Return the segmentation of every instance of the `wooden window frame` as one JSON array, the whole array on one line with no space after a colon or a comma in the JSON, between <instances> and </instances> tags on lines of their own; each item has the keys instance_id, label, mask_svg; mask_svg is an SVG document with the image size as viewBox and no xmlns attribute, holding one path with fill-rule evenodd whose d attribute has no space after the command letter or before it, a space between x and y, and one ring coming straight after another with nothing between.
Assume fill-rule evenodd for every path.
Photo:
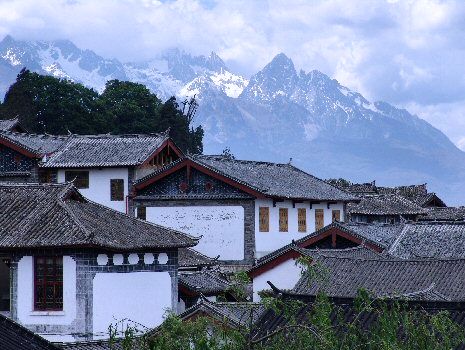
<instances>
[{"instance_id":1,"label":"wooden window frame","mask_svg":"<svg viewBox=\"0 0 465 350\"><path fill-rule=\"evenodd\" d=\"M137 218L142 220L146 220L146 209L148 209L144 206L138 206L137 209Z\"/></svg>"},{"instance_id":2,"label":"wooden window frame","mask_svg":"<svg viewBox=\"0 0 465 350\"><path fill-rule=\"evenodd\" d=\"M259 232L269 232L270 212L270 208L268 207L259 207ZM263 216L262 218L262 216L265 212L266 214L266 223L264 222L262 223Z\"/></svg>"},{"instance_id":3,"label":"wooden window frame","mask_svg":"<svg viewBox=\"0 0 465 350\"><path fill-rule=\"evenodd\" d=\"M335 218L335 213L338 213L338 217L339 216L337 221L339 222L340 222L341 218L341 210L335 209L333 209L332 212L332 222L335 222L336 221Z\"/></svg>"},{"instance_id":4,"label":"wooden window frame","mask_svg":"<svg viewBox=\"0 0 465 350\"><path fill-rule=\"evenodd\" d=\"M76 188L81 189L88 189L89 187L89 171L87 170L66 170L65 173L65 181L68 182L74 181L74 184ZM84 178L80 176L85 175Z\"/></svg>"},{"instance_id":5,"label":"wooden window frame","mask_svg":"<svg viewBox=\"0 0 465 350\"><path fill-rule=\"evenodd\" d=\"M110 179L110 200L113 201L124 201L124 179L117 178L119 179ZM114 186L117 186L116 184L120 184L118 186L122 186L115 189L114 190ZM115 193L113 192L116 191L121 189L121 192Z\"/></svg>"},{"instance_id":6,"label":"wooden window frame","mask_svg":"<svg viewBox=\"0 0 465 350\"><path fill-rule=\"evenodd\" d=\"M33 269L34 279L33 291L34 295L34 311L63 311L63 298L64 294L63 287L63 256L35 256ZM60 287L61 293L61 300L56 301L57 297L56 291L53 298L52 307L47 307L47 286L52 285L55 289ZM44 259L43 268L44 270L42 283L38 281L38 269L41 264L38 263L39 259ZM52 259L53 273L52 278L45 273L47 265L46 263L47 259ZM40 285L43 289L44 305L39 305L38 297L38 291L37 289ZM60 269L56 268L61 265L61 276L60 273ZM57 261L61 261L61 264L57 264Z\"/></svg>"},{"instance_id":7,"label":"wooden window frame","mask_svg":"<svg viewBox=\"0 0 465 350\"><path fill-rule=\"evenodd\" d=\"M307 232L307 216L306 208L297 208L297 214L298 228L298 232L302 232L303 233Z\"/></svg>"},{"instance_id":8,"label":"wooden window frame","mask_svg":"<svg viewBox=\"0 0 465 350\"><path fill-rule=\"evenodd\" d=\"M287 232L289 231L289 227L288 223L289 219L289 212L288 208L279 208L278 214L279 216L279 232ZM281 213L286 213L285 218L286 216L286 220L284 221L283 222Z\"/></svg>"},{"instance_id":9,"label":"wooden window frame","mask_svg":"<svg viewBox=\"0 0 465 350\"><path fill-rule=\"evenodd\" d=\"M324 227L324 209L315 209L315 231L317 231ZM322 215L322 222L320 227L318 224L317 217L317 213L321 213Z\"/></svg>"}]
</instances>

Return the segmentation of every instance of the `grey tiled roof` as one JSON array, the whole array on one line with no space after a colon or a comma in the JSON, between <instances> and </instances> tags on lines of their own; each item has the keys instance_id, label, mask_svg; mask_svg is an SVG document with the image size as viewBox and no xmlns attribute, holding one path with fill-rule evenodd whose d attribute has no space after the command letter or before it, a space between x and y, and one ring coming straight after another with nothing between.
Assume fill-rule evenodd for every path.
<instances>
[{"instance_id":1,"label":"grey tiled roof","mask_svg":"<svg viewBox=\"0 0 465 350\"><path fill-rule=\"evenodd\" d=\"M45 162L40 166L48 168L98 167L121 166L128 166L139 165L149 158L169 137L167 133L149 135L92 135L82 136L74 135L70 136L66 143Z\"/></svg>"},{"instance_id":2,"label":"grey tiled roof","mask_svg":"<svg viewBox=\"0 0 465 350\"><path fill-rule=\"evenodd\" d=\"M0 138L10 142L30 152L35 154L40 157L44 155L52 153L56 151L65 143L69 136L56 136L45 134L40 135L38 134L21 133L6 131L2 131L4 132L0 132Z\"/></svg>"},{"instance_id":3,"label":"grey tiled roof","mask_svg":"<svg viewBox=\"0 0 465 350\"><path fill-rule=\"evenodd\" d=\"M179 273L179 284L187 288L192 291L206 295L212 295L227 291L231 286L229 282L223 274L217 271L207 270L201 270L203 271L188 273Z\"/></svg>"},{"instance_id":4,"label":"grey tiled roof","mask_svg":"<svg viewBox=\"0 0 465 350\"><path fill-rule=\"evenodd\" d=\"M241 302L212 302L204 298L200 298L198 303L187 309L178 316L183 320L188 319L196 314L203 315L208 315L221 322L225 322L232 326L247 326L250 320L250 316L252 316L252 323L256 323L265 310L263 303Z\"/></svg>"},{"instance_id":5,"label":"grey tiled roof","mask_svg":"<svg viewBox=\"0 0 465 350\"><path fill-rule=\"evenodd\" d=\"M365 223L340 223L338 224L349 232L366 240L372 242L376 242L380 246L384 248L388 248L399 236L404 228L404 224L394 224L372 223L371 224Z\"/></svg>"},{"instance_id":6,"label":"grey tiled roof","mask_svg":"<svg viewBox=\"0 0 465 350\"><path fill-rule=\"evenodd\" d=\"M357 198L289 164L281 164L264 162L237 160L222 156L206 156L202 155L183 158L137 181L136 184L142 183L154 176L169 169L185 159L189 159L214 172L231 179L269 197L329 201L358 201Z\"/></svg>"},{"instance_id":7,"label":"grey tiled roof","mask_svg":"<svg viewBox=\"0 0 465 350\"><path fill-rule=\"evenodd\" d=\"M377 194L373 195L364 195L360 196L361 200L359 203L348 203L347 210L349 214L386 215L417 215L426 213L425 209L421 207L417 204L397 194L384 194L380 195Z\"/></svg>"},{"instance_id":8,"label":"grey tiled roof","mask_svg":"<svg viewBox=\"0 0 465 350\"><path fill-rule=\"evenodd\" d=\"M314 259L318 262L317 266L325 277L319 281L311 280L307 274L301 278L294 289L295 293L310 294L315 294L319 291L323 292L332 297L356 297L358 290L362 288L374 294L375 297L410 297L416 293L422 293L422 297L436 300L465 301L465 290L462 285L465 278L465 260L435 260L365 259L330 257L319 256Z\"/></svg>"},{"instance_id":9,"label":"grey tiled roof","mask_svg":"<svg viewBox=\"0 0 465 350\"><path fill-rule=\"evenodd\" d=\"M10 131L19 125L19 121L18 118L14 118L12 119L8 119L0 120L0 131Z\"/></svg>"},{"instance_id":10,"label":"grey tiled roof","mask_svg":"<svg viewBox=\"0 0 465 350\"><path fill-rule=\"evenodd\" d=\"M383 253L378 253L364 246L358 246L356 247L340 249L306 249L307 256L314 257L312 256L334 257L345 258L368 259L379 259L384 258L388 259L392 257Z\"/></svg>"},{"instance_id":11,"label":"grey tiled roof","mask_svg":"<svg viewBox=\"0 0 465 350\"><path fill-rule=\"evenodd\" d=\"M209 257L193 249L187 248L181 248L178 252L178 259L179 267L187 267L204 266L216 264L215 263L216 260Z\"/></svg>"},{"instance_id":12,"label":"grey tiled roof","mask_svg":"<svg viewBox=\"0 0 465 350\"><path fill-rule=\"evenodd\" d=\"M103 206L89 201L82 197L71 183L63 184L0 184L0 249L51 247L98 247L116 250L126 250L130 249L190 247L196 244L196 239L182 233L134 218Z\"/></svg>"},{"instance_id":13,"label":"grey tiled roof","mask_svg":"<svg viewBox=\"0 0 465 350\"><path fill-rule=\"evenodd\" d=\"M437 202L439 206L446 206L444 202L433 192L428 192L426 184L391 187L376 186L376 182L375 181L368 183L354 183L344 180L328 180L334 185L350 193L363 196L366 195L398 195L411 201L421 207L428 207L429 202L433 200Z\"/></svg>"},{"instance_id":14,"label":"grey tiled roof","mask_svg":"<svg viewBox=\"0 0 465 350\"><path fill-rule=\"evenodd\" d=\"M281 164L264 162L237 160L222 156L196 156L194 160L207 167L223 175L246 185L268 196L282 198L349 201L358 200L355 197L289 164Z\"/></svg>"},{"instance_id":15,"label":"grey tiled roof","mask_svg":"<svg viewBox=\"0 0 465 350\"><path fill-rule=\"evenodd\" d=\"M35 334L16 322L0 314L0 350L57 350L58 348L43 338Z\"/></svg>"},{"instance_id":16,"label":"grey tiled roof","mask_svg":"<svg viewBox=\"0 0 465 350\"><path fill-rule=\"evenodd\" d=\"M255 265L247 271L251 272L262 266L291 251L295 251L303 256L310 257L319 256L336 257L351 258L374 259L379 258L390 259L392 257L386 253L378 253L364 246L359 246L350 248L338 249L307 249L298 247L296 242L293 244L288 245L270 253L257 260Z\"/></svg>"},{"instance_id":17,"label":"grey tiled roof","mask_svg":"<svg viewBox=\"0 0 465 350\"><path fill-rule=\"evenodd\" d=\"M298 244L305 241L314 236L317 236L332 228L336 228L342 231L346 232L359 238L368 243L374 244L384 249L389 247L401 233L403 228L403 224L366 223L355 223L351 222L347 223L335 222L324 227L323 228L300 239L294 243Z\"/></svg>"},{"instance_id":18,"label":"grey tiled roof","mask_svg":"<svg viewBox=\"0 0 465 350\"><path fill-rule=\"evenodd\" d=\"M319 251L326 254L342 256L350 256L369 257L378 256L379 254L363 246L347 249L309 249L299 248L304 242L312 238L320 235L333 228L335 228L355 236L367 243L373 244L383 249L387 249L396 239L402 232L404 225L400 224L382 224L374 223L370 224L362 223L345 223L335 222L300 239L278 249L258 259L253 267L249 271L255 270L257 268L292 250L298 252L303 255L308 255L312 252Z\"/></svg>"},{"instance_id":19,"label":"grey tiled roof","mask_svg":"<svg viewBox=\"0 0 465 350\"><path fill-rule=\"evenodd\" d=\"M429 208L426 208L427 214L424 216L420 217L419 221L465 221L465 207L433 207Z\"/></svg>"},{"instance_id":20,"label":"grey tiled roof","mask_svg":"<svg viewBox=\"0 0 465 350\"><path fill-rule=\"evenodd\" d=\"M82 342L68 343L56 344L60 348L66 350L124 350L122 341L118 339L111 344L109 340L84 341Z\"/></svg>"},{"instance_id":21,"label":"grey tiled roof","mask_svg":"<svg viewBox=\"0 0 465 350\"><path fill-rule=\"evenodd\" d=\"M389 254L405 259L412 258L465 258L465 222L421 222L406 224L402 233L389 248Z\"/></svg>"}]
</instances>

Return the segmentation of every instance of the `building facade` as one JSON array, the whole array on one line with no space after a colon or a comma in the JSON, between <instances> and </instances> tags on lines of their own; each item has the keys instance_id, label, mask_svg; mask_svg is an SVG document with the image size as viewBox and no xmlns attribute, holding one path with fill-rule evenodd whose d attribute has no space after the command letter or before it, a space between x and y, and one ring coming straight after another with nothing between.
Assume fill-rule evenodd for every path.
<instances>
[{"instance_id":1,"label":"building facade","mask_svg":"<svg viewBox=\"0 0 465 350\"><path fill-rule=\"evenodd\" d=\"M346 203L357 199L338 189L288 164L280 164L237 160L222 156L197 156L183 158L137 181L130 211L139 217L161 225L177 229L182 229L202 239L196 249L208 256L221 255L219 259L225 263L240 265L251 265L256 258L281 247L293 239L298 239L330 222L344 220Z\"/></svg>"},{"instance_id":2,"label":"building facade","mask_svg":"<svg viewBox=\"0 0 465 350\"><path fill-rule=\"evenodd\" d=\"M150 135L97 135L87 136L77 135L61 136L39 135L5 131L0 133L0 180L11 182L34 183L73 182L83 195L91 200L121 212L128 212L128 197L132 190L133 182L151 172L172 162L181 157L182 153L169 137L168 132Z\"/></svg>"},{"instance_id":3,"label":"building facade","mask_svg":"<svg viewBox=\"0 0 465 350\"><path fill-rule=\"evenodd\" d=\"M198 240L184 234L139 220L87 200L71 184L21 185L1 185L0 191L2 198L0 220L5 223L0 230L0 253L9 268L10 279L2 282L10 285L10 314L11 318L34 332L54 341L70 341L108 338L108 326L128 319L151 328L161 323L166 309L177 311L178 295L178 249L194 246ZM28 211L27 216L17 214Z\"/></svg>"}]
</instances>

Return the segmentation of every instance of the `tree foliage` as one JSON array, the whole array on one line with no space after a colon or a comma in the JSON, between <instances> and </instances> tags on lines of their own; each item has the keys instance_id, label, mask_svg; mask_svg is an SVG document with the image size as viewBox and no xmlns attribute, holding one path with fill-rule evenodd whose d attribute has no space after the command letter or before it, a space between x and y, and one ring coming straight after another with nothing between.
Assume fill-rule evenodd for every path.
<instances>
[{"instance_id":1,"label":"tree foliage","mask_svg":"<svg viewBox=\"0 0 465 350\"><path fill-rule=\"evenodd\" d=\"M230 328L227 323L215 321L203 316L184 322L175 315L169 314L164 323L153 333L149 333L137 338L130 329L125 329L124 336L120 342L125 350L178 350L182 349L201 350L293 350L309 349L314 350L447 350L457 349L465 340L465 330L452 320L448 312L429 313L421 309L410 310L405 302L388 303L378 299L373 307L374 300L368 297L362 291L356 301L358 305L352 317L348 317L343 308L333 303L322 294L317 297L310 312L302 319L301 310L306 307L302 301L277 299L267 300L266 305L285 318L287 323L268 333L256 333L257 329L249 327L246 321L242 327ZM364 323L367 312L375 319L368 328ZM111 343L116 344L114 338Z\"/></svg>"},{"instance_id":2,"label":"tree foliage","mask_svg":"<svg viewBox=\"0 0 465 350\"><path fill-rule=\"evenodd\" d=\"M148 90L144 85L130 82L115 80L108 81L103 92L99 94L94 90L74 82L49 76L45 76L23 69L19 74L16 81L9 89L5 96L4 103L0 105L0 116L4 119L18 117L23 126L28 130L36 133L63 134L71 133L80 134L91 134L110 133L114 134L133 133L150 133L163 132L170 128L170 135L178 146L184 151L196 154L203 152L203 130L201 126L194 128L192 124L192 115L185 115L174 97L163 103L157 96Z\"/></svg>"},{"instance_id":3,"label":"tree foliage","mask_svg":"<svg viewBox=\"0 0 465 350\"><path fill-rule=\"evenodd\" d=\"M178 350L182 349L201 350L297 350L305 349L318 350L453 350L465 343L465 329L453 321L448 311L430 312L418 307L410 307L407 301L374 298L369 292L361 289L350 307L333 303L328 297L321 293L309 304L297 298L267 297L261 301L265 309L270 310L282 320L276 328L267 329L267 321L253 325L253 307L245 311L240 319L241 326L233 327L226 321L216 320L203 316L185 321L170 313L159 328L140 337L135 337L131 328L125 329L123 339L119 341L124 350ZM302 267L304 273L310 273L308 280L320 280L326 273L317 266L302 258L297 264ZM250 283L247 279L239 274L236 278L238 286ZM261 324L266 327L260 330ZM112 343L115 337L113 333Z\"/></svg>"}]
</instances>

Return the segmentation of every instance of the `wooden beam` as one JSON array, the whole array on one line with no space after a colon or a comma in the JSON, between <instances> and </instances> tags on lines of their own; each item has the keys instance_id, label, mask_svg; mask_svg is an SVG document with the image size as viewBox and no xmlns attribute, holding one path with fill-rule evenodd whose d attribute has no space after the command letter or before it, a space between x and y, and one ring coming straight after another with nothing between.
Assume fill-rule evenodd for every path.
<instances>
[{"instance_id":1,"label":"wooden beam","mask_svg":"<svg viewBox=\"0 0 465 350\"><path fill-rule=\"evenodd\" d=\"M310 209L313 209L313 204L318 204L321 202L317 201L310 201Z\"/></svg>"},{"instance_id":2,"label":"wooden beam","mask_svg":"<svg viewBox=\"0 0 465 350\"><path fill-rule=\"evenodd\" d=\"M6 147L14 150L20 153L29 158L39 158L39 160L42 156L38 154L31 152L24 148L2 137L0 139L0 144L4 145Z\"/></svg>"},{"instance_id":3,"label":"wooden beam","mask_svg":"<svg viewBox=\"0 0 465 350\"><path fill-rule=\"evenodd\" d=\"M184 159L184 160L172 167L152 177L151 177L135 186L135 188L139 190L146 187L151 184L184 167L188 165L192 168L221 181L241 190L257 198L268 198L265 195L245 185L241 184L234 180L209 169L204 166L197 163L189 159Z\"/></svg>"},{"instance_id":4,"label":"wooden beam","mask_svg":"<svg viewBox=\"0 0 465 350\"><path fill-rule=\"evenodd\" d=\"M284 262L291 259L297 259L297 258L302 256L302 254L296 250L290 249L290 250L260 266L254 269L249 270L248 274L251 279L255 278L255 277L260 275L265 272L268 271Z\"/></svg>"},{"instance_id":5,"label":"wooden beam","mask_svg":"<svg viewBox=\"0 0 465 350\"><path fill-rule=\"evenodd\" d=\"M337 202L329 202L328 200L327 205L327 209L330 209L330 205L333 204L337 204Z\"/></svg>"}]
</instances>

